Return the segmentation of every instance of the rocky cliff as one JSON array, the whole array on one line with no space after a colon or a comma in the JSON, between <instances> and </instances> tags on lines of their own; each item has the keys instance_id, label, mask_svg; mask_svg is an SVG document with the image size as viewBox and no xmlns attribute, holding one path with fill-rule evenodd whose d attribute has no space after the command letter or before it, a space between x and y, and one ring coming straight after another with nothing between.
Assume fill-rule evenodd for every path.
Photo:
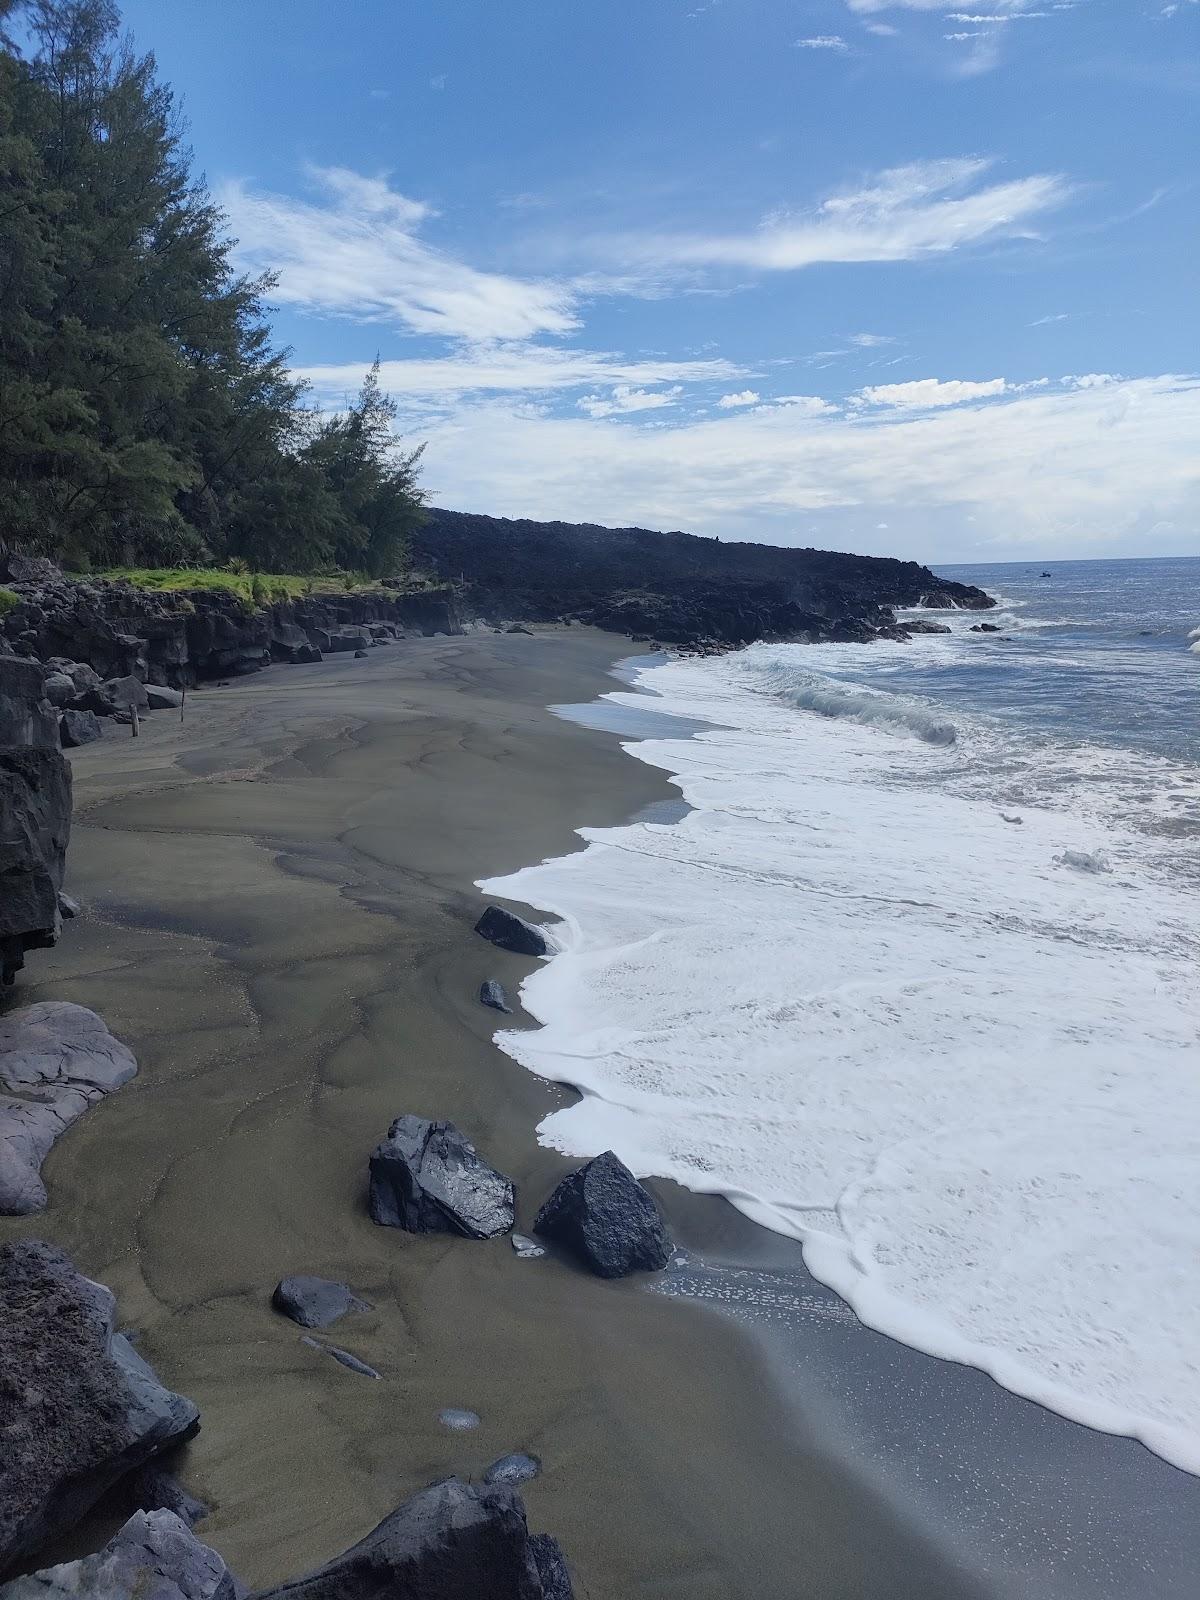
<instances>
[{"instance_id":1,"label":"rocky cliff","mask_svg":"<svg viewBox=\"0 0 1200 1600\"><path fill-rule=\"evenodd\" d=\"M54 944L61 924L58 902L71 817L71 772L60 750L56 715L44 694L44 677L41 665L0 653L0 979L7 985L24 963L25 951Z\"/></svg>"},{"instance_id":2,"label":"rocky cliff","mask_svg":"<svg viewBox=\"0 0 1200 1600\"><path fill-rule=\"evenodd\" d=\"M68 579L47 564L37 574L8 582L19 601L0 621L0 637L17 654L45 662L66 661L86 664L102 679L136 678L143 682L174 687L189 686L201 680L253 672L275 661L319 660L324 653L367 648L376 640L412 631L425 634L460 632L453 592L447 587L320 594L259 606L248 605L232 592L207 589L154 593L127 583Z\"/></svg>"},{"instance_id":3,"label":"rocky cliff","mask_svg":"<svg viewBox=\"0 0 1200 1600\"><path fill-rule=\"evenodd\" d=\"M904 637L891 608L929 602L945 608L987 609L994 602L978 588L942 580L919 563L814 550L723 542L682 533L505 519L434 509L418 536L418 561L446 580L463 585L465 611L496 621L572 619L673 644L735 646L762 638L865 640L880 636Z\"/></svg>"}]
</instances>

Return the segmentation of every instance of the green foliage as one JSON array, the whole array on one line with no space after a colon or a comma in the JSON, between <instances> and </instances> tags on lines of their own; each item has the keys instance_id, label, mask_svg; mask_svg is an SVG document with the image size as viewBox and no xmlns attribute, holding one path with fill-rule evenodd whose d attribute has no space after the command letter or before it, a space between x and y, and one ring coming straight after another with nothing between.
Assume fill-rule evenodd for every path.
<instances>
[{"instance_id":1,"label":"green foliage","mask_svg":"<svg viewBox=\"0 0 1200 1600\"><path fill-rule=\"evenodd\" d=\"M20 603L20 597L12 591L6 588L0 587L0 616L5 615Z\"/></svg>"},{"instance_id":2,"label":"green foliage","mask_svg":"<svg viewBox=\"0 0 1200 1600\"><path fill-rule=\"evenodd\" d=\"M286 574L251 572L242 561L223 568L112 568L96 575L97 581L122 581L145 590L161 593L195 590L214 590L231 594L248 606L261 605L323 593L382 592L377 581L362 573L332 573L317 577L300 574Z\"/></svg>"},{"instance_id":3,"label":"green foliage","mask_svg":"<svg viewBox=\"0 0 1200 1600\"><path fill-rule=\"evenodd\" d=\"M395 407L379 390L377 365L346 415L324 419L308 408L304 387L288 373L288 352L271 349L265 302L272 280L240 278L230 265L226 220L191 171L170 89L157 81L154 60L118 43L118 12L107 0L0 0L0 18L15 13L32 45L26 56L0 31L0 535L16 548L53 554L76 567L192 565L241 559L248 571L299 572L340 565L378 574L397 571L405 561L408 536L422 515L416 472L420 451L403 451L393 435Z\"/></svg>"}]
</instances>

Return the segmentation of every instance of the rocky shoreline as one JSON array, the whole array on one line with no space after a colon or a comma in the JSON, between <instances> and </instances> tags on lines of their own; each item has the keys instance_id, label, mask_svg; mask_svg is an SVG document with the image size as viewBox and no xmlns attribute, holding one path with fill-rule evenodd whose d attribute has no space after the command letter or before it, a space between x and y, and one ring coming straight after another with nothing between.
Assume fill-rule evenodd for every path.
<instances>
[{"instance_id":1,"label":"rocky shoreline","mask_svg":"<svg viewBox=\"0 0 1200 1600\"><path fill-rule=\"evenodd\" d=\"M244 605L235 595L200 589L170 594L65 577L44 562L14 560L7 573L16 601L0 620L0 859L6 889L0 909L0 964L10 983L29 950L53 944L74 905L61 891L71 820L71 774L61 750L99 738L104 718L138 729L142 715L182 707L188 688L281 663L311 664L329 653L365 654L409 635L524 630L523 621L585 622L699 651L722 649L781 634L798 639L904 637L887 605L869 595L825 592L821 614L768 584L734 579L595 596L567 587L558 609L518 582L489 592L479 580ZM220 1556L191 1533L206 1509L153 1463L199 1428L199 1407L166 1389L115 1323L115 1299L49 1244L24 1239L0 1249L0 1303L9 1333L0 1356L0 1390L6 1399L0 1467L0 1573L24 1572L0 1588L5 1600L102 1590L118 1599L147 1591L196 1600L232 1600L241 1590ZM537 1212L533 1238L515 1233L514 1187L453 1124L410 1115L397 1118L369 1161L369 1215L378 1225L480 1240L511 1233L514 1264L555 1253L603 1279L664 1268L674 1249L654 1198L610 1152L565 1175ZM555 1539L529 1533L517 1485L539 1474L538 1458L518 1451L493 1461L479 1487L450 1478L410 1497L358 1544L317 1572L261 1593L368 1600L385 1586L420 1597L494 1596L496 1600L570 1600L572 1582ZM23 1216L47 1205L40 1166L60 1133L138 1071L136 1061L95 1012L67 1001L10 1012L0 1024L0 1215ZM280 1313L319 1331L349 1312L372 1309L345 1284L300 1274L279 1281L272 1302ZM102 1550L31 1574L37 1556L111 1493L132 1513ZM545 936L513 913L490 907L475 930L503 950L545 955ZM981 607L990 602L919 570L892 594L893 603ZM361 1377L379 1379L380 1371L352 1352L305 1332L300 1340ZM508 1010L501 984L488 978L478 992L481 1005Z\"/></svg>"}]
</instances>

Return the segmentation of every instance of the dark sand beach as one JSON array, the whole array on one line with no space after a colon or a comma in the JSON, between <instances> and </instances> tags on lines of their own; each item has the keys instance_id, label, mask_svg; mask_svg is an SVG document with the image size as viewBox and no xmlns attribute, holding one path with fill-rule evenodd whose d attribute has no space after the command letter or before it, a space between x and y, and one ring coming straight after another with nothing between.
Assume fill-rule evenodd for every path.
<instances>
[{"instance_id":1,"label":"dark sand beach","mask_svg":"<svg viewBox=\"0 0 1200 1600\"><path fill-rule=\"evenodd\" d=\"M615 823L674 793L661 775L622 754L616 734L555 717L549 704L592 699L622 648L613 637L574 628L536 635L422 639L311 666L282 668L188 696L185 720L156 712L135 743L119 731L73 756L77 803L67 885L85 907L56 950L40 956L7 1005L63 998L96 1008L139 1057L139 1077L78 1123L45 1163L51 1206L43 1216L0 1224L0 1238L47 1236L117 1292L122 1316L165 1381L198 1401L204 1423L178 1471L216 1509L198 1530L252 1587L287 1578L342 1551L412 1490L447 1473L474 1475L507 1450L532 1451L545 1468L525 1492L533 1524L558 1534L587 1600L648 1596L698 1600L917 1600L1055 1592L1036 1578L1012 1586L966 1521L985 1513L968 1495L957 1530L918 1465L937 1445L938 1385L914 1373L959 1374L983 1425L1010 1428L999 1477L1025 1472L1032 1517L1054 1475L1109 1458L1143 1462L1152 1505L1139 1520L1102 1506L1113 1561L1138 1527L1195 1510L1194 1483L1127 1441L1100 1441L1080 1428L1075 1453L1042 1455L1035 1425L1013 1424L1015 1402L981 1375L944 1367L847 1324L825 1290L823 1315L804 1299L797 1247L758 1232L723 1203L656 1186L681 1241L711 1264L677 1273L673 1294L642 1280L605 1284L553 1259L519 1261L508 1242L419 1237L373 1226L364 1208L367 1155L399 1113L451 1117L518 1186L518 1226L525 1228L567 1162L536 1144L535 1124L568 1093L526 1074L490 1042L497 1018L476 1001L481 979L499 976L513 993L528 965L473 935L482 902L473 882L576 847L575 828ZM381 1372L376 1383L313 1351L268 1303L276 1280L297 1271L343 1278L375 1305L328 1336ZM886 1429L816 1398L867 1384ZM1139 1589L1129 1569L1099 1596L1183 1595L1171 1573ZM786 1340L760 1338L755 1316L775 1293ZM437 1417L449 1405L480 1413L477 1432L450 1433ZM1086 1484L1063 1500L1068 1522L1097 1501ZM742 1300L737 1318L695 1305ZM95 1519L70 1550L95 1544ZM976 1501L995 1495L985 1471Z\"/></svg>"}]
</instances>

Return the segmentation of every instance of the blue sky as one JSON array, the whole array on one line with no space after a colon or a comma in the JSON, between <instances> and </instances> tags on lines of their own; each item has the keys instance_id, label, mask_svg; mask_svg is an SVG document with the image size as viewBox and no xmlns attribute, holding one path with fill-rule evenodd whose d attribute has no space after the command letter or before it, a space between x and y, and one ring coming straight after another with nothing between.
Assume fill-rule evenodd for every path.
<instances>
[{"instance_id":1,"label":"blue sky","mask_svg":"<svg viewBox=\"0 0 1200 1600\"><path fill-rule=\"evenodd\" d=\"M607 0L601 7L562 0L344 0L128 0L124 18L182 96L198 164L229 213L245 266L279 268L277 331L324 403L339 404L377 352L411 440L428 440L426 480L439 504L503 514L686 528L731 537L895 553L933 560L1192 553L1200 543L1200 358L1197 353L1197 94L1200 90L1200 3L1183 0Z\"/></svg>"}]
</instances>

